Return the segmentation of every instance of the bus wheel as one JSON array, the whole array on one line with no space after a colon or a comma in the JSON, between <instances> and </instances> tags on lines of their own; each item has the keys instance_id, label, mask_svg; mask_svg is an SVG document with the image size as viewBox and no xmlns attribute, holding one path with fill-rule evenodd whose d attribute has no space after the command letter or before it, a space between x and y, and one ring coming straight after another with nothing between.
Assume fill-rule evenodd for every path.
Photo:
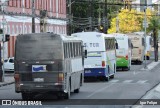
<instances>
[{"instance_id":1,"label":"bus wheel","mask_svg":"<svg viewBox=\"0 0 160 108\"><path fill-rule=\"evenodd\" d=\"M128 72L130 70L130 66L128 66L127 68Z\"/></svg>"},{"instance_id":2,"label":"bus wheel","mask_svg":"<svg viewBox=\"0 0 160 108\"><path fill-rule=\"evenodd\" d=\"M139 63L141 66L142 62L143 61L138 61L138 65Z\"/></svg>"},{"instance_id":3,"label":"bus wheel","mask_svg":"<svg viewBox=\"0 0 160 108\"><path fill-rule=\"evenodd\" d=\"M79 88L77 89L76 90L75 88L74 93L79 93Z\"/></svg>"},{"instance_id":4,"label":"bus wheel","mask_svg":"<svg viewBox=\"0 0 160 108\"><path fill-rule=\"evenodd\" d=\"M109 75L108 77L104 76L103 80L104 78L104 81L109 81Z\"/></svg>"},{"instance_id":5,"label":"bus wheel","mask_svg":"<svg viewBox=\"0 0 160 108\"><path fill-rule=\"evenodd\" d=\"M111 79L115 78L114 77L114 74L110 76Z\"/></svg>"}]
</instances>

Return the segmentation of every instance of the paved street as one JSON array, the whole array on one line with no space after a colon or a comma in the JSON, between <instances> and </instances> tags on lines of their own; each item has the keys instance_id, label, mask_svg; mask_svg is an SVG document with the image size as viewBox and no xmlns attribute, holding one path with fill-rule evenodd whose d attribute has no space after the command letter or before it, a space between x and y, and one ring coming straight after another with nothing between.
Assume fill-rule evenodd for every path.
<instances>
[{"instance_id":1,"label":"paved street","mask_svg":"<svg viewBox=\"0 0 160 108\"><path fill-rule=\"evenodd\" d=\"M71 99L73 99L73 103L75 99L82 99L78 101L78 105L79 103L80 105L84 103L83 99L131 99L135 99L132 104L133 104L137 101L135 100L142 98L147 92L158 84L159 84L160 80L160 71L159 73L160 68L160 64L159 64L150 71L143 70L144 65L134 65L134 63L130 71L126 71L118 70L114 79L112 79L108 82L105 82L97 80L92 80L85 82L81 89L80 88L80 93L77 94L73 93L71 95ZM15 93L14 86L14 84L10 85L9 85L2 87L0 87L0 99L21 99L21 94L19 94ZM57 98L52 94L47 94L49 95L44 94L46 95L38 95L37 94L36 99L42 98L40 99L53 99L49 101L46 101L42 104L50 105L57 102ZM150 65L153 61L154 60L149 60L148 62L147 60L147 65ZM58 103L64 102L66 100L58 100ZM117 106L117 107L117 108L121 107L125 107L126 108L130 106ZM115 108L116 106L112 106L113 107ZM108 107L112 107L110 106L108 106Z\"/></svg>"}]
</instances>

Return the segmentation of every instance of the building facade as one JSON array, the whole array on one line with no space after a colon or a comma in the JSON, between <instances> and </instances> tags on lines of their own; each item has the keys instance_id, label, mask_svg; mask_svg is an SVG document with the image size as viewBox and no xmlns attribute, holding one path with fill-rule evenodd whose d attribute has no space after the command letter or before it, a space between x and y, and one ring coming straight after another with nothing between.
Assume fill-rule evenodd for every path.
<instances>
[{"instance_id":1,"label":"building facade","mask_svg":"<svg viewBox=\"0 0 160 108\"><path fill-rule=\"evenodd\" d=\"M153 9L151 8L153 7L148 5L151 5L152 4L152 0L139 0L133 0L132 3L133 4L132 8L134 8L138 11L144 11L144 9L145 1L146 1L147 6L148 4L147 8Z\"/></svg>"},{"instance_id":2,"label":"building facade","mask_svg":"<svg viewBox=\"0 0 160 108\"><path fill-rule=\"evenodd\" d=\"M16 37L18 34L22 34L31 33L32 31L32 16L31 18L32 12L32 0L1 0L1 2L4 8L4 11L8 13L8 14L2 15L0 15L1 28L5 27L5 32L6 34L10 34L10 41L5 43L4 45L5 47L5 54L4 58L11 57L15 56L14 55L14 49ZM41 10L45 10L47 11L47 15L48 17L46 21L47 21L46 32L52 32L60 34L68 34L66 33L67 31L66 29L67 25L67 21L63 19L66 19L66 0L34 0L35 12L36 15L39 15L40 11ZM35 20L35 32L38 33L40 32L40 18L36 17ZM9 14L10 13L12 13L12 15ZM5 25L4 23L2 22L5 22ZM4 24L4 26L2 25ZM29 16L26 16L27 15Z\"/></svg>"}]
</instances>

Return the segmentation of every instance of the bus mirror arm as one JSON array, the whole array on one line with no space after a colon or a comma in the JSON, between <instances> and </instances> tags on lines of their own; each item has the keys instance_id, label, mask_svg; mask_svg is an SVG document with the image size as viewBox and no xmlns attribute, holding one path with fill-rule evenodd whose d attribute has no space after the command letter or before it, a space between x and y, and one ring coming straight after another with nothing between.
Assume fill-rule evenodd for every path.
<instances>
[{"instance_id":1,"label":"bus mirror arm","mask_svg":"<svg viewBox=\"0 0 160 108\"><path fill-rule=\"evenodd\" d=\"M116 49L118 49L118 43L116 43Z\"/></svg>"},{"instance_id":2,"label":"bus mirror arm","mask_svg":"<svg viewBox=\"0 0 160 108\"><path fill-rule=\"evenodd\" d=\"M84 57L87 58L87 50L85 48Z\"/></svg>"}]
</instances>

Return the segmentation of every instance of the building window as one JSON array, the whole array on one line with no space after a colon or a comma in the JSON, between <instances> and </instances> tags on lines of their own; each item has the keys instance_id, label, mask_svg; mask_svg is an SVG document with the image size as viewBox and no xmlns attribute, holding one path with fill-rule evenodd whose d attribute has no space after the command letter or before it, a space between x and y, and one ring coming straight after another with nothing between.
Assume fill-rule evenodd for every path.
<instances>
[{"instance_id":1,"label":"building window","mask_svg":"<svg viewBox=\"0 0 160 108\"><path fill-rule=\"evenodd\" d=\"M16 34L18 34L19 33L18 24L16 27Z\"/></svg>"},{"instance_id":2,"label":"building window","mask_svg":"<svg viewBox=\"0 0 160 108\"><path fill-rule=\"evenodd\" d=\"M37 25L36 24L35 31L37 34L38 30Z\"/></svg>"},{"instance_id":3,"label":"building window","mask_svg":"<svg viewBox=\"0 0 160 108\"><path fill-rule=\"evenodd\" d=\"M32 32L31 27L30 25L29 27L29 33L31 33Z\"/></svg>"},{"instance_id":4,"label":"building window","mask_svg":"<svg viewBox=\"0 0 160 108\"><path fill-rule=\"evenodd\" d=\"M10 25L8 25L7 34L10 34Z\"/></svg>"},{"instance_id":5,"label":"building window","mask_svg":"<svg viewBox=\"0 0 160 108\"><path fill-rule=\"evenodd\" d=\"M50 25L49 29L51 33L52 31L52 27Z\"/></svg>"},{"instance_id":6,"label":"building window","mask_svg":"<svg viewBox=\"0 0 160 108\"><path fill-rule=\"evenodd\" d=\"M25 28L24 33L27 33L27 26L25 24Z\"/></svg>"},{"instance_id":7,"label":"building window","mask_svg":"<svg viewBox=\"0 0 160 108\"><path fill-rule=\"evenodd\" d=\"M22 34L22 25L20 25L20 34Z\"/></svg>"}]
</instances>

